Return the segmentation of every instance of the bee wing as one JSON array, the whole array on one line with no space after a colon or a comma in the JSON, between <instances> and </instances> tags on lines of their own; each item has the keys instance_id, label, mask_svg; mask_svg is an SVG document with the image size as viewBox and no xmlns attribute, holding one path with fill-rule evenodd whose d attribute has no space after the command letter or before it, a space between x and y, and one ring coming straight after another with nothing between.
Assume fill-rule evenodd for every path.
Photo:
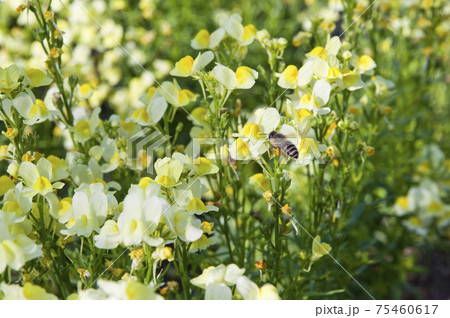
<instances>
[{"instance_id":1,"label":"bee wing","mask_svg":"<svg viewBox=\"0 0 450 318\"><path fill-rule=\"evenodd\" d=\"M300 144L301 140L301 139L298 133L295 128L289 125L285 124L283 124L280 128L278 132L284 135L288 141L289 141L293 144L298 148Z\"/></svg>"}]
</instances>

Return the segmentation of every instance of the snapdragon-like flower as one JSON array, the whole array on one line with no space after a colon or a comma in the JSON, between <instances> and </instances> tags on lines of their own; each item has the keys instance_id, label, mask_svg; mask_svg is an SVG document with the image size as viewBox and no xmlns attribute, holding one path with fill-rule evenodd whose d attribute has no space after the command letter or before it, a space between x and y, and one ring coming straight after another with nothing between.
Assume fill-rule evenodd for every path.
<instances>
[{"instance_id":1,"label":"snapdragon-like flower","mask_svg":"<svg viewBox=\"0 0 450 318\"><path fill-rule=\"evenodd\" d=\"M160 186L156 184L148 184L144 190L139 186L132 186L124 200L123 205L123 210L117 221L117 227L121 241L126 246L131 246L140 245L143 241L152 246L157 246L163 243L163 239L157 236L155 232L159 225L161 217L169 208L169 204L165 199L158 197L160 190ZM115 231L114 224L109 224L111 230L105 231L105 235L109 235ZM101 239L102 233L96 238Z\"/></svg>"},{"instance_id":2,"label":"snapdragon-like flower","mask_svg":"<svg viewBox=\"0 0 450 318\"><path fill-rule=\"evenodd\" d=\"M203 232L200 228L201 226L201 221L195 217L193 212L189 212L184 209L177 206L178 205L172 205L167 211L164 215L164 222L167 226L170 231L169 237L177 237L181 240L185 242L193 242L197 240L202 236Z\"/></svg>"},{"instance_id":3,"label":"snapdragon-like flower","mask_svg":"<svg viewBox=\"0 0 450 318\"><path fill-rule=\"evenodd\" d=\"M165 99L168 103L176 107L182 107L197 99L197 96L188 89L181 89L181 88L176 81L172 82L166 81L161 84L162 89L161 94ZM162 116L158 120L162 117L163 113L161 111L161 106L160 104L159 109L154 107L153 112L158 116ZM148 120L145 118L143 120L151 121L150 116Z\"/></svg>"},{"instance_id":4,"label":"snapdragon-like flower","mask_svg":"<svg viewBox=\"0 0 450 318\"><path fill-rule=\"evenodd\" d=\"M112 220L107 220L104 224L99 233L99 234L94 236L95 244L96 247L102 249L113 249L117 247L120 243L122 239L121 238L118 226L116 221Z\"/></svg>"},{"instance_id":5,"label":"snapdragon-like flower","mask_svg":"<svg viewBox=\"0 0 450 318\"><path fill-rule=\"evenodd\" d=\"M322 115L327 114L331 111L329 107L324 107L328 102L330 97L331 89L331 85L327 81L323 80L319 80L315 82L315 83L311 93L309 90L299 90L296 92L297 96L295 94L290 96L292 101L294 105L297 110L302 109L306 109L317 114Z\"/></svg>"},{"instance_id":6,"label":"snapdragon-like flower","mask_svg":"<svg viewBox=\"0 0 450 318\"><path fill-rule=\"evenodd\" d=\"M362 56L356 59L356 65L355 65L358 72L358 73L366 75L373 75L376 64L373 60L372 58L367 55L362 55Z\"/></svg>"},{"instance_id":7,"label":"snapdragon-like flower","mask_svg":"<svg viewBox=\"0 0 450 318\"><path fill-rule=\"evenodd\" d=\"M32 125L36 123L40 123L45 121L51 118L51 113L43 101L35 98L29 94L21 92L11 101L13 105L24 119L24 123L28 125Z\"/></svg>"},{"instance_id":8,"label":"snapdragon-like flower","mask_svg":"<svg viewBox=\"0 0 450 318\"><path fill-rule=\"evenodd\" d=\"M2 208L4 212L14 212L18 217L22 216L30 211L32 207L32 198L28 194L26 187L24 187L23 183L19 183L10 189L4 194L3 201L4 204Z\"/></svg>"},{"instance_id":9,"label":"snapdragon-like flower","mask_svg":"<svg viewBox=\"0 0 450 318\"><path fill-rule=\"evenodd\" d=\"M238 14L234 13L236 14L229 15L225 13L223 13L218 15L217 19L221 28L222 28L227 32L225 33L238 41L241 41L244 34L244 28L242 24L242 17Z\"/></svg>"},{"instance_id":10,"label":"snapdragon-like flower","mask_svg":"<svg viewBox=\"0 0 450 318\"><path fill-rule=\"evenodd\" d=\"M203 29L198 32L195 37L191 41L191 47L197 50L209 49L213 49L217 47L225 36L225 30L222 28L220 28L210 34L207 30Z\"/></svg>"},{"instance_id":11,"label":"snapdragon-like flower","mask_svg":"<svg viewBox=\"0 0 450 318\"><path fill-rule=\"evenodd\" d=\"M22 178L29 191L28 195L33 196L39 194L44 196L49 193L54 189L59 189L63 187L65 183L59 182L54 182L61 179L67 177L67 173L64 169L58 170L54 170L50 161L44 158L40 158L36 165L30 162L26 161L21 163L18 170L18 176Z\"/></svg>"},{"instance_id":12,"label":"snapdragon-like flower","mask_svg":"<svg viewBox=\"0 0 450 318\"><path fill-rule=\"evenodd\" d=\"M210 51L206 51L208 52L201 53L194 59L188 55L176 62L175 67L170 71L170 75L174 76L183 77L187 77L191 76L195 78L198 77L198 73L207 65L213 60L214 54Z\"/></svg>"},{"instance_id":13,"label":"snapdragon-like flower","mask_svg":"<svg viewBox=\"0 0 450 318\"><path fill-rule=\"evenodd\" d=\"M161 89L158 88L151 97L147 104L147 107L144 109L139 109L135 110L131 116L130 120L136 123L141 126L148 126L157 124L163 116L166 110L168 105L165 99L161 94ZM180 99L180 91L177 95L177 103L181 105L185 103L183 93ZM167 86L167 83L165 89L173 89ZM177 94L174 91L169 93Z\"/></svg>"},{"instance_id":14,"label":"snapdragon-like flower","mask_svg":"<svg viewBox=\"0 0 450 318\"><path fill-rule=\"evenodd\" d=\"M331 247L328 243L322 242L320 236L316 236L313 240L312 245L312 260L313 262L318 260L319 259L323 256L329 254L332 248Z\"/></svg>"},{"instance_id":15,"label":"snapdragon-like flower","mask_svg":"<svg viewBox=\"0 0 450 318\"><path fill-rule=\"evenodd\" d=\"M80 291L78 299L83 300L163 300L163 297L155 292L155 286L152 284L147 285L131 280L114 282L100 279L97 283L99 288L97 289L88 289L84 291Z\"/></svg>"},{"instance_id":16,"label":"snapdragon-like flower","mask_svg":"<svg viewBox=\"0 0 450 318\"><path fill-rule=\"evenodd\" d=\"M238 280L244 273L246 269L240 269L237 265L233 264L225 265L222 264L216 267L211 266L203 270L202 274L196 278L190 279L192 284L205 290L205 300L231 300L232 294L230 287L235 285Z\"/></svg>"},{"instance_id":17,"label":"snapdragon-like flower","mask_svg":"<svg viewBox=\"0 0 450 318\"><path fill-rule=\"evenodd\" d=\"M115 205L118 203L112 198L107 198L112 195L104 193L104 185L101 183L94 183L89 185L83 184L78 188L75 191L72 201L72 217L66 225L67 230L62 230L61 233L65 235L75 235L89 237L94 232L99 232L101 227L105 221L108 211L108 205ZM109 208L114 210L115 207Z\"/></svg>"},{"instance_id":18,"label":"snapdragon-like flower","mask_svg":"<svg viewBox=\"0 0 450 318\"><path fill-rule=\"evenodd\" d=\"M268 140L268 135L278 127L281 117L278 111L272 107L258 109L252 117L250 117L249 122L243 127L238 135L238 137L229 148L230 157L236 160L246 160L251 159L258 160L269 148Z\"/></svg>"},{"instance_id":19,"label":"snapdragon-like flower","mask_svg":"<svg viewBox=\"0 0 450 318\"><path fill-rule=\"evenodd\" d=\"M281 300L279 295L276 287L271 284L265 284L260 288L253 282L245 276L240 276L236 282L236 286L237 290L242 297L246 300Z\"/></svg>"},{"instance_id":20,"label":"snapdragon-like flower","mask_svg":"<svg viewBox=\"0 0 450 318\"><path fill-rule=\"evenodd\" d=\"M346 89L350 91L353 91L361 88L364 87L364 83L361 79L360 75L357 73L347 68L345 68L341 73L343 78L339 78L337 81L338 87L339 85L342 89Z\"/></svg>"},{"instance_id":21,"label":"snapdragon-like flower","mask_svg":"<svg viewBox=\"0 0 450 318\"><path fill-rule=\"evenodd\" d=\"M258 77L258 73L254 70L246 66L242 66L237 68L236 73L227 67L219 64L214 67L213 72L215 78L224 86L228 89L232 90L237 89L248 89L252 87L255 83L255 81Z\"/></svg>"},{"instance_id":22,"label":"snapdragon-like flower","mask_svg":"<svg viewBox=\"0 0 450 318\"><path fill-rule=\"evenodd\" d=\"M172 158L167 157L157 160L154 165L155 170L157 174L155 181L166 187L171 187L175 186L178 182L183 171L184 167L182 161L176 159L176 157Z\"/></svg>"},{"instance_id":23,"label":"snapdragon-like flower","mask_svg":"<svg viewBox=\"0 0 450 318\"><path fill-rule=\"evenodd\" d=\"M1 67L0 68L0 92L7 94L11 93L13 91L17 88L19 87L20 83L19 79L22 74L21 70L15 65L13 64L5 69Z\"/></svg>"},{"instance_id":24,"label":"snapdragon-like flower","mask_svg":"<svg viewBox=\"0 0 450 318\"><path fill-rule=\"evenodd\" d=\"M17 284L11 284L9 285L4 282L0 284L0 290L3 294L3 300L56 300L58 299L54 294L48 293L41 287L30 283L26 283L23 287Z\"/></svg>"},{"instance_id":25,"label":"snapdragon-like flower","mask_svg":"<svg viewBox=\"0 0 450 318\"><path fill-rule=\"evenodd\" d=\"M184 167L189 170L188 176L201 176L205 175L214 174L219 171L218 167L210 160L204 157L197 157L196 159L192 159L185 155L177 152L172 155L172 158L179 161L183 163Z\"/></svg>"},{"instance_id":26,"label":"snapdragon-like flower","mask_svg":"<svg viewBox=\"0 0 450 318\"><path fill-rule=\"evenodd\" d=\"M26 227L19 231L16 225L20 227L20 223L25 219L22 217L17 217L16 214L5 212L0 210L0 273L3 273L7 266L17 271L28 261L42 255L41 249L42 245L38 245L26 235L31 231L31 227Z\"/></svg>"},{"instance_id":27,"label":"snapdragon-like flower","mask_svg":"<svg viewBox=\"0 0 450 318\"><path fill-rule=\"evenodd\" d=\"M95 133L101 122L99 115L102 109L98 108L95 108L92 113L89 119L81 119L77 121L74 127L74 136L77 141L83 143L92 137Z\"/></svg>"},{"instance_id":28,"label":"snapdragon-like flower","mask_svg":"<svg viewBox=\"0 0 450 318\"><path fill-rule=\"evenodd\" d=\"M325 46L326 47L318 46L314 48L311 51L305 55L310 59L320 58L326 60L330 58L332 56L336 56L338 53L341 47L341 42L339 37L338 36L330 37L328 34L327 42Z\"/></svg>"}]
</instances>

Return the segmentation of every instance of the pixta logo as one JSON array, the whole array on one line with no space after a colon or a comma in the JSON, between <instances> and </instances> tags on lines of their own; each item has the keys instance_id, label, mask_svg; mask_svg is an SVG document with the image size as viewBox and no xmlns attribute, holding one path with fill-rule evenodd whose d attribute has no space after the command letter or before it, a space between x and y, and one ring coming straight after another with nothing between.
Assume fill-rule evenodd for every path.
<instances>
[{"instance_id":1,"label":"pixta logo","mask_svg":"<svg viewBox=\"0 0 450 318\"><path fill-rule=\"evenodd\" d=\"M145 171L150 174L153 174L154 159L156 156L155 152L163 147L164 144L170 140L170 136L164 135L157 131L152 131L150 128L146 127L141 130L129 138L126 145L127 153L127 165L133 169Z\"/></svg>"}]
</instances>

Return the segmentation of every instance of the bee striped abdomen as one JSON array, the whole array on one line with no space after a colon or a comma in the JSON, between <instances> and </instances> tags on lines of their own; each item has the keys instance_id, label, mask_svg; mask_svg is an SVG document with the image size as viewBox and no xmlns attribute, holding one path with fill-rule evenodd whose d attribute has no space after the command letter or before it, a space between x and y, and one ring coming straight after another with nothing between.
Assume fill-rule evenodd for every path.
<instances>
[{"instance_id":1,"label":"bee striped abdomen","mask_svg":"<svg viewBox=\"0 0 450 318\"><path fill-rule=\"evenodd\" d=\"M269 135L269 139L272 145L275 147L279 148L282 152L291 157L295 159L297 159L299 155L299 153L297 147L291 142L282 134L275 131L272 131Z\"/></svg>"},{"instance_id":2,"label":"bee striped abdomen","mask_svg":"<svg viewBox=\"0 0 450 318\"><path fill-rule=\"evenodd\" d=\"M295 145L288 141L287 142L285 145L285 149L283 149L286 154L291 157L297 159L299 155L298 150Z\"/></svg>"}]
</instances>

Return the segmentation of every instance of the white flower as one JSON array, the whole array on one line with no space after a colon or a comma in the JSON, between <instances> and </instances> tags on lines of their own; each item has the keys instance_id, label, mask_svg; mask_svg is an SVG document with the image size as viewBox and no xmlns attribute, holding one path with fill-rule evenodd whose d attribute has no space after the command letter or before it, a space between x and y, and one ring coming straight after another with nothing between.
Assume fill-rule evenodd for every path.
<instances>
[{"instance_id":1,"label":"white flower","mask_svg":"<svg viewBox=\"0 0 450 318\"><path fill-rule=\"evenodd\" d=\"M153 96L150 100L146 108L147 109L139 109L135 110L131 116L130 120L142 126L148 126L157 124L163 116L168 106L166 101L163 96ZM176 94L175 90L173 93Z\"/></svg>"},{"instance_id":2,"label":"white flower","mask_svg":"<svg viewBox=\"0 0 450 318\"><path fill-rule=\"evenodd\" d=\"M194 93L187 89L182 89L174 79L174 82L165 81L161 85L162 89L161 94L168 103L176 107L180 107L185 106L192 101L196 101L197 97ZM164 114L158 113L155 108L154 112L159 116ZM151 121L150 117L148 120Z\"/></svg>"},{"instance_id":3,"label":"white flower","mask_svg":"<svg viewBox=\"0 0 450 318\"><path fill-rule=\"evenodd\" d=\"M241 16L238 14L227 15L226 13L222 13L218 15L217 19L218 21L220 26L225 30L228 35L235 39L239 41L241 41L244 34L244 28L242 24L241 25L242 20Z\"/></svg>"},{"instance_id":4,"label":"white flower","mask_svg":"<svg viewBox=\"0 0 450 318\"><path fill-rule=\"evenodd\" d=\"M252 87L255 83L255 81L258 77L258 73L254 70L246 66L242 66L237 68L236 73L227 67L220 64L218 64L214 67L213 72L214 76L222 85L231 90L238 89L248 89Z\"/></svg>"},{"instance_id":5,"label":"white flower","mask_svg":"<svg viewBox=\"0 0 450 318\"><path fill-rule=\"evenodd\" d=\"M198 55L195 60L190 56L188 55L176 62L175 67L170 71L170 75L174 76L185 77L193 76L194 77L198 77L198 72L202 69L212 61L214 57L214 55L211 51L207 51Z\"/></svg>"},{"instance_id":6,"label":"white flower","mask_svg":"<svg viewBox=\"0 0 450 318\"><path fill-rule=\"evenodd\" d=\"M280 298L276 287L270 284L265 284L260 288L246 276L242 276L237 279L236 287L240 295L246 300L280 300Z\"/></svg>"},{"instance_id":7,"label":"white flower","mask_svg":"<svg viewBox=\"0 0 450 318\"><path fill-rule=\"evenodd\" d=\"M24 119L24 123L28 125L32 125L36 123L40 123L46 120L51 118L51 113L48 109L43 101L23 92L21 92L13 99L12 103L19 113Z\"/></svg>"},{"instance_id":8,"label":"white flower","mask_svg":"<svg viewBox=\"0 0 450 318\"><path fill-rule=\"evenodd\" d=\"M217 166L210 160L204 157L197 157L196 159L192 159L187 156L177 152L172 155L172 158L182 162L185 168L189 169L189 176L199 176L211 174L215 174L219 171Z\"/></svg>"},{"instance_id":9,"label":"white flower","mask_svg":"<svg viewBox=\"0 0 450 318\"><path fill-rule=\"evenodd\" d=\"M58 299L55 295L48 293L41 287L30 283L26 283L23 287L17 284L13 284L9 285L4 282L0 284L0 291L4 294L3 300L56 300Z\"/></svg>"},{"instance_id":10,"label":"white flower","mask_svg":"<svg viewBox=\"0 0 450 318\"><path fill-rule=\"evenodd\" d=\"M26 213L30 211L32 207L32 199L27 193L27 189L23 185L23 183L18 183L14 188L7 191L4 196L3 200L4 204L3 208L5 211L5 205L9 202L16 202L17 204L15 211L18 216Z\"/></svg>"},{"instance_id":11,"label":"white flower","mask_svg":"<svg viewBox=\"0 0 450 318\"><path fill-rule=\"evenodd\" d=\"M268 140L268 135L278 127L281 119L280 115L275 108L270 107L268 108L261 108L256 111L254 116L251 117L248 122L239 133L238 137L229 148L229 152L231 157L236 160L245 160L252 159L257 160L269 149Z\"/></svg>"},{"instance_id":12,"label":"white flower","mask_svg":"<svg viewBox=\"0 0 450 318\"><path fill-rule=\"evenodd\" d=\"M157 182L167 187L171 187L175 186L178 182L183 171L184 167L182 162L174 158L165 157L165 158L157 160L154 165L155 170L157 174L156 179Z\"/></svg>"},{"instance_id":13,"label":"white flower","mask_svg":"<svg viewBox=\"0 0 450 318\"><path fill-rule=\"evenodd\" d=\"M101 299L106 300L163 300L163 297L155 292L155 286L152 284L147 285L131 280L127 282L123 281L114 282L100 279L97 283L99 287L98 289L88 289L79 293L79 300L99 300Z\"/></svg>"},{"instance_id":14,"label":"white flower","mask_svg":"<svg viewBox=\"0 0 450 318\"><path fill-rule=\"evenodd\" d=\"M97 129L100 125L100 120L99 115L101 111L100 107L95 108L89 118L90 119L81 119L77 121L74 127L74 136L77 141L83 143L92 137L95 133ZM87 117L86 115L82 117Z\"/></svg>"},{"instance_id":15,"label":"white flower","mask_svg":"<svg viewBox=\"0 0 450 318\"><path fill-rule=\"evenodd\" d=\"M107 196L104 192L104 187L102 183L96 183L89 185L83 184L78 188L75 191L72 201L72 218L66 225L67 230L62 230L61 233L67 235L75 235L89 237L94 231L98 232L106 219L108 208L108 200Z\"/></svg>"},{"instance_id":16,"label":"white flower","mask_svg":"<svg viewBox=\"0 0 450 318\"><path fill-rule=\"evenodd\" d=\"M3 273L7 266L17 271L28 261L42 255L41 249L42 245L38 245L24 234L13 234L14 224L18 224L23 221L23 218L17 218L15 214L11 213L6 213L0 210L0 273Z\"/></svg>"},{"instance_id":17,"label":"white flower","mask_svg":"<svg viewBox=\"0 0 450 318\"><path fill-rule=\"evenodd\" d=\"M331 85L327 81L323 80L319 80L315 82L313 89L311 94L306 91L303 92L299 90L297 92L297 96L295 94L290 96L297 110L302 109L306 109L318 114L321 115L327 114L331 111L329 107L324 107L328 102L330 97L331 89ZM301 98L296 97L298 96Z\"/></svg>"},{"instance_id":18,"label":"white flower","mask_svg":"<svg viewBox=\"0 0 450 318\"><path fill-rule=\"evenodd\" d=\"M163 243L163 239L159 237L153 236L159 224L161 216L169 209L169 205L166 200L156 196L154 192L158 191L159 186L154 184L149 186L144 190L138 186L132 187L124 200L123 207L123 211L119 216L117 223L119 233L122 243L126 246L140 245L143 241L152 246L157 246Z\"/></svg>"},{"instance_id":19,"label":"white flower","mask_svg":"<svg viewBox=\"0 0 450 318\"><path fill-rule=\"evenodd\" d=\"M355 65L358 72L358 73L368 75L373 75L376 64L371 57L367 56L368 55L363 55L356 60L356 65Z\"/></svg>"},{"instance_id":20,"label":"white flower","mask_svg":"<svg viewBox=\"0 0 450 318\"><path fill-rule=\"evenodd\" d=\"M191 279L192 284L205 290L205 300L231 300L232 294L230 286L234 286L239 279L244 273L246 269L240 269L237 265L233 264L225 265L222 264L217 267L212 266L204 269L201 275L195 278Z\"/></svg>"},{"instance_id":21,"label":"white flower","mask_svg":"<svg viewBox=\"0 0 450 318\"><path fill-rule=\"evenodd\" d=\"M52 188L58 189L62 188L65 184L60 182L53 182L61 179L67 177L67 173L64 169L58 170L53 169L52 164L50 161L44 158L40 158L36 165L30 162L26 161L22 162L19 167L18 172L18 176L22 178L25 184L29 189L29 196L33 196L38 193L44 196L49 193L54 189Z\"/></svg>"},{"instance_id":22,"label":"white flower","mask_svg":"<svg viewBox=\"0 0 450 318\"><path fill-rule=\"evenodd\" d=\"M187 212L186 210L174 205L164 214L164 222L168 227L170 231L172 236L177 236L181 240L185 242L193 242L199 239L204 232L200 229L201 221L194 216L192 212Z\"/></svg>"},{"instance_id":23,"label":"white flower","mask_svg":"<svg viewBox=\"0 0 450 318\"><path fill-rule=\"evenodd\" d=\"M116 221L112 220L107 220L101 229L99 234L94 236L95 244L96 247L102 249L114 249L120 244L121 240L118 227Z\"/></svg>"},{"instance_id":24,"label":"white flower","mask_svg":"<svg viewBox=\"0 0 450 318\"><path fill-rule=\"evenodd\" d=\"M224 37L225 35L225 29L221 28L217 29L217 30L210 34L207 30L203 29L198 32L195 37L191 41L191 47L197 50L208 49L213 49L218 46Z\"/></svg>"}]
</instances>

